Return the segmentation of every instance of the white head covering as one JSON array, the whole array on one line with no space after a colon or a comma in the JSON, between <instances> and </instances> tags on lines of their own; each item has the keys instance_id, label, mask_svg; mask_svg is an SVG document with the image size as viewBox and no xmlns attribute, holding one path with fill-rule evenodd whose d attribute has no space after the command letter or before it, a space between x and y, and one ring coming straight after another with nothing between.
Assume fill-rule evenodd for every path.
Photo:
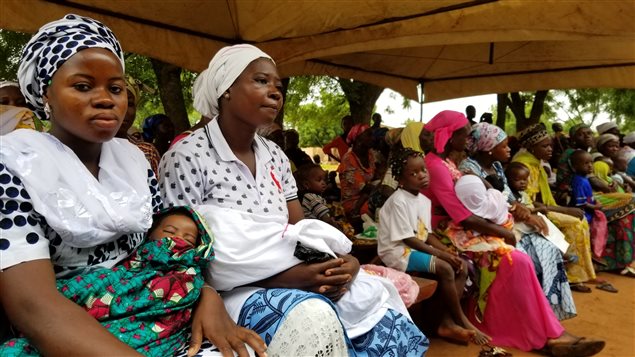
<instances>
[{"instance_id":1,"label":"white head covering","mask_svg":"<svg viewBox=\"0 0 635 357\"><path fill-rule=\"evenodd\" d=\"M481 178L474 175L463 175L457 182L455 186L455 192L459 199L467 209L475 215L493 222L500 225L504 223L508 217L508 210L509 206L503 193L495 189L487 189Z\"/></svg>"},{"instance_id":2,"label":"white head covering","mask_svg":"<svg viewBox=\"0 0 635 357\"><path fill-rule=\"evenodd\" d=\"M609 122L605 123L598 125L596 129L597 129L598 134L602 135L603 134L612 129L617 128L617 124L614 122Z\"/></svg>"},{"instance_id":3,"label":"white head covering","mask_svg":"<svg viewBox=\"0 0 635 357\"><path fill-rule=\"evenodd\" d=\"M0 88L9 87L15 87L19 89L19 85L17 82L4 80L2 81L0 81Z\"/></svg>"},{"instance_id":4,"label":"white head covering","mask_svg":"<svg viewBox=\"0 0 635 357\"><path fill-rule=\"evenodd\" d=\"M624 144L628 144L635 143L635 132L631 132L624 136L623 141Z\"/></svg>"},{"instance_id":5,"label":"white head covering","mask_svg":"<svg viewBox=\"0 0 635 357\"><path fill-rule=\"evenodd\" d=\"M193 89L193 105L196 110L203 115L212 118L219 114L218 100L223 94L234 82L250 63L259 58L267 58L273 61L270 56L256 47L248 44L239 44L220 49L214 56L210 62L208 68L201 72L194 82Z\"/></svg>"}]
</instances>

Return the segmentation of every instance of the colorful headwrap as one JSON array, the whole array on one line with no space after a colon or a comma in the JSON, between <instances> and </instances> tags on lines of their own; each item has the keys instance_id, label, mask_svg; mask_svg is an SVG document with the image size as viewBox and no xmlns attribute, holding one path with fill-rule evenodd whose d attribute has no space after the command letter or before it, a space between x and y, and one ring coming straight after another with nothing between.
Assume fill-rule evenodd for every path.
<instances>
[{"instance_id":1,"label":"colorful headwrap","mask_svg":"<svg viewBox=\"0 0 635 357\"><path fill-rule=\"evenodd\" d=\"M541 141L550 137L543 123L538 123L530 126L519 133L518 132L518 137L521 144L524 148L529 148Z\"/></svg>"},{"instance_id":2,"label":"colorful headwrap","mask_svg":"<svg viewBox=\"0 0 635 357\"><path fill-rule=\"evenodd\" d=\"M399 142L401 142L401 135L404 129L405 128L396 128L394 129L390 129L386 134L385 138L384 138L386 142L389 146L392 146Z\"/></svg>"},{"instance_id":3,"label":"colorful headwrap","mask_svg":"<svg viewBox=\"0 0 635 357\"><path fill-rule=\"evenodd\" d=\"M17 82L11 81L3 80L1 81L0 82L0 88L9 87L15 87L19 89L19 85Z\"/></svg>"},{"instance_id":4,"label":"colorful headwrap","mask_svg":"<svg viewBox=\"0 0 635 357\"><path fill-rule=\"evenodd\" d=\"M350 130L348 134L346 139L346 143L350 146L352 146L352 145L359 135L371 127L367 124L355 124Z\"/></svg>"},{"instance_id":5,"label":"colorful headwrap","mask_svg":"<svg viewBox=\"0 0 635 357\"><path fill-rule=\"evenodd\" d=\"M410 148L418 152L424 152L421 148L419 138L420 134L424 127L424 123L420 122L411 122L406 125L401 135L401 143L404 148Z\"/></svg>"},{"instance_id":6,"label":"colorful headwrap","mask_svg":"<svg viewBox=\"0 0 635 357\"><path fill-rule=\"evenodd\" d=\"M126 87L132 94L135 100L135 103L138 104L139 102L140 97L141 93L140 87L137 81L131 76L126 74L125 79Z\"/></svg>"},{"instance_id":7,"label":"colorful headwrap","mask_svg":"<svg viewBox=\"0 0 635 357\"><path fill-rule=\"evenodd\" d=\"M598 134L602 135L603 134L612 129L618 128L617 124L614 122L609 122L605 123L598 125L596 129L597 129Z\"/></svg>"},{"instance_id":8,"label":"colorful headwrap","mask_svg":"<svg viewBox=\"0 0 635 357\"><path fill-rule=\"evenodd\" d=\"M104 48L114 53L119 60L124 70L124 61L123 52L119 43L112 31L101 23L93 19L73 14L68 14L62 19L48 23L40 28L27 44L23 51L18 72L18 78L21 90L27 101L38 117L46 118L44 111L43 95L55 73L70 57L82 50L90 48Z\"/></svg>"},{"instance_id":9,"label":"colorful headwrap","mask_svg":"<svg viewBox=\"0 0 635 357\"><path fill-rule=\"evenodd\" d=\"M434 146L437 153L443 153L445 149L445 146L452 136L454 132L464 127L468 124L468 121L464 114L459 112L448 110L440 112L436 115L425 125L424 129L434 133Z\"/></svg>"},{"instance_id":10,"label":"colorful headwrap","mask_svg":"<svg viewBox=\"0 0 635 357\"><path fill-rule=\"evenodd\" d=\"M165 120L169 120L168 116L164 114L156 114L146 118L143 123L142 130L142 136L146 142L150 142L154 139L155 133L155 129L161 122Z\"/></svg>"},{"instance_id":11,"label":"colorful headwrap","mask_svg":"<svg viewBox=\"0 0 635 357\"><path fill-rule=\"evenodd\" d=\"M478 151L482 151L486 152L491 150L507 138L507 134L497 126L484 122L474 124L468 137L467 148L470 153L475 153Z\"/></svg>"},{"instance_id":12,"label":"colorful headwrap","mask_svg":"<svg viewBox=\"0 0 635 357\"><path fill-rule=\"evenodd\" d=\"M620 140L618 136L608 133L606 133L599 136L596 143L596 149L598 149L599 150L602 146L611 141L616 141L619 145Z\"/></svg>"},{"instance_id":13,"label":"colorful headwrap","mask_svg":"<svg viewBox=\"0 0 635 357\"><path fill-rule=\"evenodd\" d=\"M577 131L584 128L589 128L589 126L583 123L582 123L572 126L569 130L569 137L572 138L576 135Z\"/></svg>"},{"instance_id":14,"label":"colorful headwrap","mask_svg":"<svg viewBox=\"0 0 635 357\"><path fill-rule=\"evenodd\" d=\"M193 105L196 110L203 115L213 119L219 112L218 100L223 94L234 82L250 63L259 58L267 58L273 61L270 56L256 47L248 44L239 44L222 48L216 53L210 62L207 69L201 72L195 81L193 87Z\"/></svg>"}]
</instances>

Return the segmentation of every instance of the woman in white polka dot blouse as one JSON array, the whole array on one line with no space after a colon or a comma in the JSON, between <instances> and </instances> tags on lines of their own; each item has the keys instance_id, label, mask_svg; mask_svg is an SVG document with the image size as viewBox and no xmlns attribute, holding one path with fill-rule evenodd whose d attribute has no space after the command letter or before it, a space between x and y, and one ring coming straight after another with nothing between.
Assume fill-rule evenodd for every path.
<instances>
[{"instance_id":1,"label":"woman in white polka dot blouse","mask_svg":"<svg viewBox=\"0 0 635 357\"><path fill-rule=\"evenodd\" d=\"M298 200L296 184L291 172L288 158L276 144L257 135L257 129L272 122L283 105L282 86L274 61L265 53L250 45L236 45L221 49L197 79L193 89L195 108L203 115L213 118L211 122L174 145L164 156L159 166L161 180L160 187L165 203L171 205L210 205L272 216L272 220L293 224L303 219L303 212ZM336 301L344 294L359 271L359 263L353 256L346 255L322 263L297 265L281 273L247 287L238 288L222 294L228 312L240 325L255 330L268 345L267 354L272 355L292 356L325 355L351 355L364 356L370 354L423 355L427 348L428 340L409 319L395 311L386 308L385 314L363 331L346 331L342 326L332 301ZM207 321L198 321L193 322L202 326L204 336L208 338ZM202 295L198 310L206 310L206 296ZM217 242L232 237L216 237ZM247 270L235 274L250 274Z\"/></svg>"}]
</instances>

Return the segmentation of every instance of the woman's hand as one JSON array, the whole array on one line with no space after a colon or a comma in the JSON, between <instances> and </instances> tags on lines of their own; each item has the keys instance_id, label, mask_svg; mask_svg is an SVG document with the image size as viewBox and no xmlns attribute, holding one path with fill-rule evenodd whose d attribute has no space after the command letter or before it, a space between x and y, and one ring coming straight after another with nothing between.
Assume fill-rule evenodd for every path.
<instances>
[{"instance_id":1,"label":"woman's hand","mask_svg":"<svg viewBox=\"0 0 635 357\"><path fill-rule=\"evenodd\" d=\"M546 223L542 217L535 215L530 215L530 217L524 222L527 224L533 227L540 233L544 235L548 235L549 231L548 227Z\"/></svg>"},{"instance_id":2,"label":"woman's hand","mask_svg":"<svg viewBox=\"0 0 635 357\"><path fill-rule=\"evenodd\" d=\"M192 322L192 335L189 348L187 352L188 356L193 356L199 351L203 338L207 338L217 347L224 357L233 357L235 352L242 357L250 356L244 344L246 343L260 356L266 356L266 345L259 335L253 331L243 327L239 327L230 317L227 312L221 298L213 288L201 288L201 296L198 304L194 312L194 316Z\"/></svg>"},{"instance_id":3,"label":"woman's hand","mask_svg":"<svg viewBox=\"0 0 635 357\"><path fill-rule=\"evenodd\" d=\"M563 207L563 213L573 216L579 219L583 219L585 217L584 212L582 209L574 207Z\"/></svg>"},{"instance_id":4,"label":"woman's hand","mask_svg":"<svg viewBox=\"0 0 635 357\"><path fill-rule=\"evenodd\" d=\"M350 254L342 256L343 262L339 267L328 269L323 273L327 276L341 276L349 278L347 282L338 286L324 286L320 287L320 292L328 297L333 301L337 301L348 291L351 284L354 280L359 271L360 267L359 261ZM327 290L330 294L326 295Z\"/></svg>"},{"instance_id":5,"label":"woman's hand","mask_svg":"<svg viewBox=\"0 0 635 357\"><path fill-rule=\"evenodd\" d=\"M516 221L523 222L529 219L531 215L531 210L518 202L514 202L510 211Z\"/></svg>"}]
</instances>

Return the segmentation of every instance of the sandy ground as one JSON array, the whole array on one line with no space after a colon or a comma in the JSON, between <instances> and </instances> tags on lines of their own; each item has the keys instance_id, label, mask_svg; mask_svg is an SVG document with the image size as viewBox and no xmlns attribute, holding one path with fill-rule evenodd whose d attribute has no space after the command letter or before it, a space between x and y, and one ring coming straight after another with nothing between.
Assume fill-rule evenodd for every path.
<instances>
[{"instance_id":1,"label":"sandy ground","mask_svg":"<svg viewBox=\"0 0 635 357\"><path fill-rule=\"evenodd\" d=\"M616 294L610 293L593 288L592 293L573 293L578 313L577 317L564 321L563 324L568 331L579 336L585 336L606 340L606 348L596 356L609 357L635 357L635 278L629 278L613 274L601 273L598 276L609 281L620 291ZM463 346L455 345L432 336L430 348L426 356L431 357L453 357L464 356L468 357L477 356L481 348L475 345ZM518 350L508 349L515 356L539 356L539 354L523 352Z\"/></svg>"}]
</instances>

